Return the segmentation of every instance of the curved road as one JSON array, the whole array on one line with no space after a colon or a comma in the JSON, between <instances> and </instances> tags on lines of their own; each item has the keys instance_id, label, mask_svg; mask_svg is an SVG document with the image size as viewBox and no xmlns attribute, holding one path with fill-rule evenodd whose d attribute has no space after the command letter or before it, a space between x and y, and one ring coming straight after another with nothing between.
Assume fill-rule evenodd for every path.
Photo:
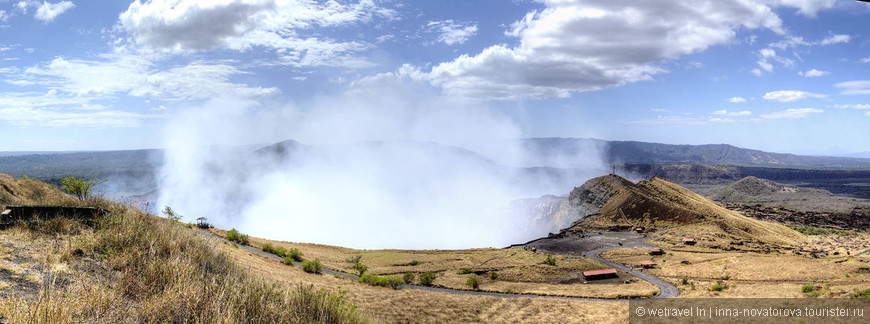
<instances>
[{"instance_id":1,"label":"curved road","mask_svg":"<svg viewBox=\"0 0 870 324\"><path fill-rule=\"evenodd\" d=\"M583 297L559 296L553 296L530 294L516 294L481 291L465 290L437 287L403 284L401 288L412 289L460 295L469 295L488 296L502 298L516 298L520 297L570 300L593 301L604 301L617 302L626 301L629 299L614 299ZM633 300L647 300L673 297L679 294L679 290L674 286L654 276L636 271L632 271L623 265L609 261L598 256L598 254L608 250L623 246L607 246L586 253L593 253L592 258L644 280L656 285L662 292L654 298L640 299ZM248 245L239 245L239 247L253 253L280 261L282 259L274 254L268 253ZM325 274L333 275L355 280L360 279L357 275L325 268L321 271ZM214 238L228 242L225 238L211 232L196 230L204 236ZM301 262L293 262L295 266L301 266Z\"/></svg>"}]
</instances>

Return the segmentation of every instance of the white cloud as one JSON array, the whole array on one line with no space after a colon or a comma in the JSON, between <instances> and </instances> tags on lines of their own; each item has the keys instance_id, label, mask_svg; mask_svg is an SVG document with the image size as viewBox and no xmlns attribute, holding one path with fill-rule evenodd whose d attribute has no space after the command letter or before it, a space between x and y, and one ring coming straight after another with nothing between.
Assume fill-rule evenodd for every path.
<instances>
[{"instance_id":1,"label":"white cloud","mask_svg":"<svg viewBox=\"0 0 870 324\"><path fill-rule=\"evenodd\" d=\"M866 57L868 58L864 58L859 61L862 63L870 63L870 57Z\"/></svg>"},{"instance_id":2,"label":"white cloud","mask_svg":"<svg viewBox=\"0 0 870 324\"><path fill-rule=\"evenodd\" d=\"M461 44L465 42L476 34L478 29L476 24L468 22L455 22L452 20L446 20L442 21L437 21L429 22L426 28L427 31L438 33L438 37L437 41L441 42L447 45Z\"/></svg>"},{"instance_id":3,"label":"white cloud","mask_svg":"<svg viewBox=\"0 0 870 324\"><path fill-rule=\"evenodd\" d=\"M830 73L830 72L813 69L810 70L805 72L798 72L798 74L803 76L807 78L814 77L819 77L827 75L831 74Z\"/></svg>"},{"instance_id":4,"label":"white cloud","mask_svg":"<svg viewBox=\"0 0 870 324\"><path fill-rule=\"evenodd\" d=\"M276 0L265 0L261 1L241 0L212 1L208 0L157 0L144 2L136 0L119 16L120 28L128 32L137 43L156 49L178 52L200 51L221 48L242 51L258 48L273 49L283 63L298 66L328 65L333 66L365 66L367 62L354 57L355 53L368 49L371 45L356 40L343 42L316 36L306 30L316 27L343 27L370 21L373 17L394 18L396 12L377 6L373 0L361 0L357 3L343 4L334 1L320 2L301 0L280 1Z\"/></svg>"},{"instance_id":5,"label":"white cloud","mask_svg":"<svg viewBox=\"0 0 870 324\"><path fill-rule=\"evenodd\" d=\"M258 97L274 95L280 91L276 88L252 87L230 81L230 77L246 73L226 63L194 62L186 65L167 68L162 70L156 69L153 60L157 59L141 53L113 53L100 55L100 60L69 60L59 57L46 64L26 69L24 74L37 79L40 83L74 95L85 96L109 96L117 93L140 97L153 97L165 100L185 100L206 99L229 94L241 97Z\"/></svg>"},{"instance_id":6,"label":"white cloud","mask_svg":"<svg viewBox=\"0 0 870 324\"><path fill-rule=\"evenodd\" d=\"M865 115L869 117L870 117L870 112L866 112Z\"/></svg>"},{"instance_id":7,"label":"white cloud","mask_svg":"<svg viewBox=\"0 0 870 324\"><path fill-rule=\"evenodd\" d=\"M25 126L37 125L58 127L69 126L98 127L135 127L140 125L142 119L149 118L149 116L136 113L114 110L100 110L91 112L71 111L59 109L47 108L17 107L11 107L9 108L0 108L0 120L8 122L14 125Z\"/></svg>"},{"instance_id":8,"label":"white cloud","mask_svg":"<svg viewBox=\"0 0 870 324\"><path fill-rule=\"evenodd\" d=\"M752 73L757 76L761 76L763 74L761 70L756 68L756 69L751 70Z\"/></svg>"},{"instance_id":9,"label":"white cloud","mask_svg":"<svg viewBox=\"0 0 870 324\"><path fill-rule=\"evenodd\" d=\"M63 1L56 3L51 3L43 1L43 3L37 8L36 12L33 17L45 23L51 22L58 16L62 14L68 10L73 8L76 6L70 1Z\"/></svg>"},{"instance_id":10,"label":"white cloud","mask_svg":"<svg viewBox=\"0 0 870 324\"><path fill-rule=\"evenodd\" d=\"M798 8L798 11L802 14L809 17L815 17L818 11L822 9L829 8L833 7L835 0L769 0L767 1L763 1L775 5L779 5L793 7Z\"/></svg>"},{"instance_id":11,"label":"white cloud","mask_svg":"<svg viewBox=\"0 0 870 324\"><path fill-rule=\"evenodd\" d=\"M848 95L866 95L870 94L870 80L857 80L853 81L842 82L835 84L835 87L842 88L841 94Z\"/></svg>"},{"instance_id":12,"label":"white cloud","mask_svg":"<svg viewBox=\"0 0 870 324\"><path fill-rule=\"evenodd\" d=\"M437 64L429 72L417 71L402 75L429 82L451 95L481 99L500 99L535 98L552 96L567 97L573 92L594 90L652 79L654 75L668 72L658 64L665 60L703 51L712 46L731 43L739 30L764 28L783 35L782 22L773 10L778 6L800 7L804 13L815 13L815 7L789 2L754 3L749 1L722 1L702 0L690 2L673 0L648 2L640 1L544 0L545 9L531 12L511 26L505 34L518 38L517 45L493 45L474 55L462 55L454 60Z\"/></svg>"},{"instance_id":13,"label":"white cloud","mask_svg":"<svg viewBox=\"0 0 870 324\"><path fill-rule=\"evenodd\" d=\"M395 36L391 34L385 34L387 35L383 35L376 38L376 42L378 43L382 43L395 39Z\"/></svg>"},{"instance_id":14,"label":"white cloud","mask_svg":"<svg viewBox=\"0 0 870 324\"><path fill-rule=\"evenodd\" d=\"M733 97L728 99L729 102L734 103L739 103L746 102L746 99L742 98L744 97L736 96L738 97Z\"/></svg>"},{"instance_id":15,"label":"white cloud","mask_svg":"<svg viewBox=\"0 0 870 324\"><path fill-rule=\"evenodd\" d=\"M752 115L752 111L745 110L734 112L730 112L726 110L718 110L713 113L714 115L725 116L730 116L734 117L743 116L748 116Z\"/></svg>"},{"instance_id":16,"label":"white cloud","mask_svg":"<svg viewBox=\"0 0 870 324\"><path fill-rule=\"evenodd\" d=\"M847 43L851 40L851 36L846 34L837 34L835 35L831 35L824 39L819 43L822 45L829 45L843 43Z\"/></svg>"},{"instance_id":17,"label":"white cloud","mask_svg":"<svg viewBox=\"0 0 870 324\"><path fill-rule=\"evenodd\" d=\"M781 102L791 102L803 99L810 98L823 98L827 97L826 95L794 90L780 90L766 93L763 98L767 100L775 100Z\"/></svg>"},{"instance_id":18,"label":"white cloud","mask_svg":"<svg viewBox=\"0 0 870 324\"><path fill-rule=\"evenodd\" d=\"M10 18L10 14L6 13L8 12L4 10L0 10L0 22L5 22Z\"/></svg>"},{"instance_id":19,"label":"white cloud","mask_svg":"<svg viewBox=\"0 0 870 324\"><path fill-rule=\"evenodd\" d=\"M768 114L762 115L761 114L761 118L768 119L796 119L805 118L812 114L823 113L823 110L819 109L811 108L796 108L794 109L789 109Z\"/></svg>"},{"instance_id":20,"label":"white cloud","mask_svg":"<svg viewBox=\"0 0 870 324\"><path fill-rule=\"evenodd\" d=\"M832 108L845 109L870 109L870 104L835 104L837 105L828 106Z\"/></svg>"}]
</instances>

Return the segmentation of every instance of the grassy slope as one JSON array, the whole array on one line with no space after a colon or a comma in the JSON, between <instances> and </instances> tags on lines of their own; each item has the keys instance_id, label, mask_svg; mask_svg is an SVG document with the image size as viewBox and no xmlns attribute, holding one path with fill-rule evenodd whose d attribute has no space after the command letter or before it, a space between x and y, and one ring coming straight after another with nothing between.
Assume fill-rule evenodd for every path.
<instances>
[{"instance_id":1,"label":"grassy slope","mask_svg":"<svg viewBox=\"0 0 870 324\"><path fill-rule=\"evenodd\" d=\"M94 228L63 218L20 225L0 231L0 241L6 256L0 262L0 292L0 317L16 322L62 323L73 322L164 322L253 323L295 322L353 323L370 321L340 297L308 286L276 287L252 276L224 254L218 252L193 231L175 222L145 214L139 210L103 200L77 201L40 182L31 180L22 181L0 174L0 204L27 204L96 205L109 210L113 216L101 219Z\"/></svg>"}]
</instances>

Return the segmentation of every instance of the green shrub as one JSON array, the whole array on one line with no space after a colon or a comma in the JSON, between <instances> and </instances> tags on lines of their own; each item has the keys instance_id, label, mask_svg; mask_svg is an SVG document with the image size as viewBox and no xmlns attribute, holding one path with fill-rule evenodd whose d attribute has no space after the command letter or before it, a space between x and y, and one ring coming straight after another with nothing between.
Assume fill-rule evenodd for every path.
<instances>
[{"instance_id":1,"label":"green shrub","mask_svg":"<svg viewBox=\"0 0 870 324\"><path fill-rule=\"evenodd\" d=\"M546 260L545 262L547 265L556 266L556 258L551 255L548 255Z\"/></svg>"},{"instance_id":2,"label":"green shrub","mask_svg":"<svg viewBox=\"0 0 870 324\"><path fill-rule=\"evenodd\" d=\"M479 279L477 275L471 275L473 276L469 277L465 284L475 290L479 289Z\"/></svg>"},{"instance_id":3,"label":"green shrub","mask_svg":"<svg viewBox=\"0 0 870 324\"><path fill-rule=\"evenodd\" d=\"M165 206L164 210L162 212L166 217L166 218L170 219L174 221L179 221L181 220L183 216L182 215L177 213L173 210L172 210L170 206Z\"/></svg>"},{"instance_id":4,"label":"green shrub","mask_svg":"<svg viewBox=\"0 0 870 324\"><path fill-rule=\"evenodd\" d=\"M415 274L413 273L405 273L403 277L403 281L407 284L413 284L414 278L415 280Z\"/></svg>"},{"instance_id":5,"label":"green shrub","mask_svg":"<svg viewBox=\"0 0 870 324\"><path fill-rule=\"evenodd\" d=\"M683 277L680 282L681 282L682 285L684 285L688 284L688 280L687 277Z\"/></svg>"},{"instance_id":6,"label":"green shrub","mask_svg":"<svg viewBox=\"0 0 870 324\"><path fill-rule=\"evenodd\" d=\"M261 246L261 250L264 252L269 253L273 253L274 255L274 248L271 244L267 243L266 243Z\"/></svg>"},{"instance_id":7,"label":"green shrub","mask_svg":"<svg viewBox=\"0 0 870 324\"><path fill-rule=\"evenodd\" d=\"M730 274L727 273L725 274L719 278L722 280L729 280L731 278Z\"/></svg>"},{"instance_id":8,"label":"green shrub","mask_svg":"<svg viewBox=\"0 0 870 324\"><path fill-rule=\"evenodd\" d=\"M428 271L419 275L418 278L420 285L427 286L431 286L434 281L437 277L437 275L433 272L432 271Z\"/></svg>"},{"instance_id":9,"label":"green shrub","mask_svg":"<svg viewBox=\"0 0 870 324\"><path fill-rule=\"evenodd\" d=\"M249 243L249 239L248 235L243 234L239 233L235 228L232 229L226 233L226 238L231 241L234 242L238 243L242 245L246 245Z\"/></svg>"},{"instance_id":10,"label":"green shrub","mask_svg":"<svg viewBox=\"0 0 870 324\"><path fill-rule=\"evenodd\" d=\"M303 261L303 253L301 252L296 248L292 248L288 250L287 250L285 254L285 257L289 257L296 261L301 262Z\"/></svg>"},{"instance_id":11,"label":"green shrub","mask_svg":"<svg viewBox=\"0 0 870 324\"><path fill-rule=\"evenodd\" d=\"M870 289L867 289L861 290L856 289L851 293L849 295L850 298L855 298L870 299Z\"/></svg>"},{"instance_id":12,"label":"green shrub","mask_svg":"<svg viewBox=\"0 0 870 324\"><path fill-rule=\"evenodd\" d=\"M295 261L291 258L287 257L283 257L281 260L281 261L283 264L292 266L294 265L293 261Z\"/></svg>"},{"instance_id":13,"label":"green shrub","mask_svg":"<svg viewBox=\"0 0 870 324\"><path fill-rule=\"evenodd\" d=\"M415 260L411 260L413 261L409 262L410 267L411 266L415 266L419 264L419 261Z\"/></svg>"},{"instance_id":14,"label":"green shrub","mask_svg":"<svg viewBox=\"0 0 870 324\"><path fill-rule=\"evenodd\" d=\"M716 283L712 285L711 290L712 291L716 291L716 292L725 290L728 287L720 281L717 281Z\"/></svg>"},{"instance_id":15,"label":"green shrub","mask_svg":"<svg viewBox=\"0 0 870 324\"><path fill-rule=\"evenodd\" d=\"M104 182L105 180L98 181L94 180L85 180L80 178L72 177L67 177L61 180L62 185L61 188L64 191L76 197L80 200L85 200L91 197L91 191L93 186L100 183Z\"/></svg>"},{"instance_id":16,"label":"green shrub","mask_svg":"<svg viewBox=\"0 0 870 324\"><path fill-rule=\"evenodd\" d=\"M374 286L390 287L394 289L400 289L403 283L405 283L403 279L395 276L386 276L382 277L374 274L368 273L370 274L365 274L360 277L360 282Z\"/></svg>"},{"instance_id":17,"label":"green shrub","mask_svg":"<svg viewBox=\"0 0 870 324\"><path fill-rule=\"evenodd\" d=\"M364 265L360 263L356 263L354 266L354 268L358 273L359 276L361 276L366 272L368 268Z\"/></svg>"},{"instance_id":18,"label":"green shrub","mask_svg":"<svg viewBox=\"0 0 870 324\"><path fill-rule=\"evenodd\" d=\"M302 267L305 272L312 273L321 273L322 269L322 266L319 260L320 259L315 259L311 261L307 261L302 263Z\"/></svg>"},{"instance_id":19,"label":"green shrub","mask_svg":"<svg viewBox=\"0 0 870 324\"><path fill-rule=\"evenodd\" d=\"M459 274L469 274L474 272L475 271L471 268L461 268Z\"/></svg>"},{"instance_id":20,"label":"green shrub","mask_svg":"<svg viewBox=\"0 0 870 324\"><path fill-rule=\"evenodd\" d=\"M801 288L801 292L804 293L809 293L815 291L815 286L811 284L807 284L809 285L803 285Z\"/></svg>"},{"instance_id":21,"label":"green shrub","mask_svg":"<svg viewBox=\"0 0 870 324\"><path fill-rule=\"evenodd\" d=\"M491 271L489 274L489 278L492 280L497 280L498 276L498 273L495 271Z\"/></svg>"}]
</instances>

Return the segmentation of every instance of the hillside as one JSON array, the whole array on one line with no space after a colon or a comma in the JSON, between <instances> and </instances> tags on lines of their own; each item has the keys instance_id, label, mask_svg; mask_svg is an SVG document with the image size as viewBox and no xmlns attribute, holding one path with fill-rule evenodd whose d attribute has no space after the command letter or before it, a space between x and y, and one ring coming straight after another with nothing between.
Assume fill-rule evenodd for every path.
<instances>
[{"instance_id":1,"label":"hillside","mask_svg":"<svg viewBox=\"0 0 870 324\"><path fill-rule=\"evenodd\" d=\"M724 208L707 199L673 183L657 178L634 184L618 176L608 175L591 180L571 193L568 200L575 205L600 207L596 212L585 217L576 222L565 233L576 233L607 230L630 230L636 227L642 227L647 231L653 233L656 239L676 244L682 237L694 237L700 246L722 249L739 249L758 250L769 249L775 246L793 246L803 240L800 234L782 225L752 219Z\"/></svg>"},{"instance_id":2,"label":"hillside","mask_svg":"<svg viewBox=\"0 0 870 324\"><path fill-rule=\"evenodd\" d=\"M221 323L368 323L370 319L340 297L308 285L280 288L252 275L185 224L147 214L137 209L101 199L79 200L63 193L51 185L32 179L18 179L0 173L0 211L8 205L56 205L80 207L88 206L99 207L109 212L108 216L100 216L94 224L56 215L43 215L37 220L0 228L0 306L0 323L118 323L172 322Z\"/></svg>"}]
</instances>

